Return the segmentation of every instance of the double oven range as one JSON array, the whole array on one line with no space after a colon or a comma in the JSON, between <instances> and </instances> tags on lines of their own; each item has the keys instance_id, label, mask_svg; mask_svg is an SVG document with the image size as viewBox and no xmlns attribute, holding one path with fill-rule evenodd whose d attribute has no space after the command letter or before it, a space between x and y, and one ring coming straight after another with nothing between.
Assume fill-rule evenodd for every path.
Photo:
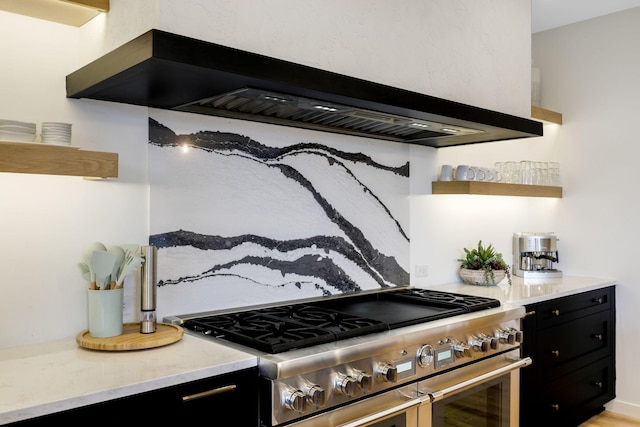
<instances>
[{"instance_id":1,"label":"double oven range","mask_svg":"<svg viewBox=\"0 0 640 427\"><path fill-rule=\"evenodd\" d=\"M260 396L260 423L262 427L350 426L390 427L473 426L518 426L519 369L531 363L529 358L521 359L519 348L523 338L519 323L524 316L524 307L504 307L496 299L416 288L391 288L383 291L258 307L237 311L202 313L169 317L164 320L183 326L188 333L212 339L257 355L261 385Z\"/></svg>"}]
</instances>

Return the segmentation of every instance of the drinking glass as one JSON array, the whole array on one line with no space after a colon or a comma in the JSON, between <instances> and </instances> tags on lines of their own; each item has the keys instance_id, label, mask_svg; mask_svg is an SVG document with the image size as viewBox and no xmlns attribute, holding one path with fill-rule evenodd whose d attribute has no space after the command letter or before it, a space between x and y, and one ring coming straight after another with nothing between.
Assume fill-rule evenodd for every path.
<instances>
[{"instance_id":1,"label":"drinking glass","mask_svg":"<svg viewBox=\"0 0 640 427\"><path fill-rule=\"evenodd\" d=\"M549 184L549 185L556 186L560 186L561 184L560 171L560 166L558 162L548 162Z\"/></svg>"},{"instance_id":2,"label":"drinking glass","mask_svg":"<svg viewBox=\"0 0 640 427\"><path fill-rule=\"evenodd\" d=\"M548 185L548 173L547 162L542 161L534 162L534 169L532 183L536 185Z\"/></svg>"},{"instance_id":3,"label":"drinking glass","mask_svg":"<svg viewBox=\"0 0 640 427\"><path fill-rule=\"evenodd\" d=\"M520 163L520 183L523 184L532 185L533 181L532 162L527 160L521 160Z\"/></svg>"},{"instance_id":4,"label":"drinking glass","mask_svg":"<svg viewBox=\"0 0 640 427\"><path fill-rule=\"evenodd\" d=\"M514 184L518 184L521 183L521 179L522 171L520 163L514 161L509 163L511 163L511 175L510 182Z\"/></svg>"}]
</instances>

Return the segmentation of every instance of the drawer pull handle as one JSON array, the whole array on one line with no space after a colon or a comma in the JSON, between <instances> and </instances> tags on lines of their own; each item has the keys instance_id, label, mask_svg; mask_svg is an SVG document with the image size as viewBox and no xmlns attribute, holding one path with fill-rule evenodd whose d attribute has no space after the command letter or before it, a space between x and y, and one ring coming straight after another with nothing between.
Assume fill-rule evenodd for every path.
<instances>
[{"instance_id":1,"label":"drawer pull handle","mask_svg":"<svg viewBox=\"0 0 640 427\"><path fill-rule=\"evenodd\" d=\"M553 410L557 411L556 412L560 410L558 409L560 409L558 404L552 404L551 406Z\"/></svg>"},{"instance_id":2,"label":"drawer pull handle","mask_svg":"<svg viewBox=\"0 0 640 427\"><path fill-rule=\"evenodd\" d=\"M551 351L551 354L556 357L558 357L560 353L559 352L558 350L555 350Z\"/></svg>"},{"instance_id":3,"label":"drawer pull handle","mask_svg":"<svg viewBox=\"0 0 640 427\"><path fill-rule=\"evenodd\" d=\"M552 314L556 316L559 316L560 315L560 311L559 309L555 309L551 311Z\"/></svg>"},{"instance_id":4,"label":"drawer pull handle","mask_svg":"<svg viewBox=\"0 0 640 427\"><path fill-rule=\"evenodd\" d=\"M603 383L600 381L596 381L592 384L597 387L601 389L603 388Z\"/></svg>"},{"instance_id":5,"label":"drawer pull handle","mask_svg":"<svg viewBox=\"0 0 640 427\"><path fill-rule=\"evenodd\" d=\"M223 393L235 390L237 385L233 384L217 388L202 392L184 396L183 396L181 401L186 402L203 398Z\"/></svg>"},{"instance_id":6,"label":"drawer pull handle","mask_svg":"<svg viewBox=\"0 0 640 427\"><path fill-rule=\"evenodd\" d=\"M592 337L598 340L602 341L603 339L603 335L601 334L594 334Z\"/></svg>"},{"instance_id":7,"label":"drawer pull handle","mask_svg":"<svg viewBox=\"0 0 640 427\"><path fill-rule=\"evenodd\" d=\"M604 298L600 297L596 298L594 298L593 301L594 302L598 304L603 304L604 302Z\"/></svg>"}]
</instances>

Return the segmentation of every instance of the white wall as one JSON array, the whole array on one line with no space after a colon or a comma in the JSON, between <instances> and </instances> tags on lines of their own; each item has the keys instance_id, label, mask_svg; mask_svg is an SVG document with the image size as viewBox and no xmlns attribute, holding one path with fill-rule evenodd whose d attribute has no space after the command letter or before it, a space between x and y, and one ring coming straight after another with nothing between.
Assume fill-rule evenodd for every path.
<instances>
[{"instance_id":1,"label":"white wall","mask_svg":"<svg viewBox=\"0 0 640 427\"><path fill-rule=\"evenodd\" d=\"M86 286L76 268L83 248L94 239L109 244L146 243L149 234L146 150L147 108L65 98L65 76L91 60L151 28L155 27L423 92L523 116L528 112L530 44L530 3L465 0L405 1L401 5L380 0L306 2L304 7L292 0L227 2L220 0L145 0L138 1L112 0L110 14L99 16L79 29L0 11L0 56L4 62L0 70L0 117L35 122L64 121L73 123L73 143L85 149L119 152L120 176L117 180L93 182L71 177L0 174L2 218L0 224L2 269L0 311L0 348L74 336L86 327ZM434 175L436 149L414 147L416 177ZM443 242L438 239L417 239L419 250L437 251L444 244L449 254L459 249L461 239ZM137 318L138 306L135 282L125 287L126 322ZM427 215L433 199L418 195L419 202L413 222L419 233ZM434 276L453 277L452 269L433 264ZM418 182L420 194L427 193L426 182Z\"/></svg>"},{"instance_id":2,"label":"white wall","mask_svg":"<svg viewBox=\"0 0 640 427\"><path fill-rule=\"evenodd\" d=\"M595 19L535 34L533 38L533 57L542 74L542 106L563 113L564 123L559 132L556 150L564 172L565 194L557 212L557 227L561 234L564 261L572 273L609 276L619 279L617 290L617 362L618 374L617 399L609 406L612 410L640 417L640 372L637 368L637 355L640 351L637 329L639 321L640 289L638 285L636 259L638 236L638 209L640 205L636 174L638 170L637 160L640 156L640 138L635 128L640 112L638 101L640 97L640 51L637 44L640 39L640 7Z\"/></svg>"},{"instance_id":3,"label":"white wall","mask_svg":"<svg viewBox=\"0 0 640 427\"><path fill-rule=\"evenodd\" d=\"M557 159L554 141L558 130L556 125L544 126L545 137L439 149L436 155L423 170L419 168L418 156L412 155L412 205L411 254L414 271L416 265L428 266L428 277L412 277L413 285L423 286L459 281L457 259L462 258L464 254L463 248L473 248L480 239L485 244L492 243L508 263L512 263L512 238L514 232L541 232L554 231L563 240L563 232L556 226L556 217L564 199L492 196L446 195L431 195L431 182L437 180L440 164L466 164L482 166L493 166L496 161L517 160L532 160L549 161ZM562 256L562 241L559 247ZM560 267L569 267L563 263Z\"/></svg>"},{"instance_id":4,"label":"white wall","mask_svg":"<svg viewBox=\"0 0 640 427\"><path fill-rule=\"evenodd\" d=\"M146 108L123 106L114 107L105 103L69 100L65 96L65 76L78 68L79 32L76 28L12 14L0 11L0 117L38 123L38 133L42 121L59 121L73 123L72 144L93 150L118 152L120 162L119 179L107 181L88 181L75 177L0 173L0 293L0 347L41 342L57 338L73 336L87 327L86 310L86 287L76 267L84 246L95 239L109 244L145 242L148 237L148 212L146 176ZM126 299L128 316L139 311L132 296ZM130 286L125 290L130 296L136 290Z\"/></svg>"},{"instance_id":5,"label":"white wall","mask_svg":"<svg viewBox=\"0 0 640 427\"><path fill-rule=\"evenodd\" d=\"M531 1L457 0L440 0L391 2L387 0L325 0L321 1L277 0L266 2L254 0L238 0L231 2L224 0L158 0L161 4L159 20L160 29L352 76L526 117L529 113L530 35Z\"/></svg>"}]
</instances>

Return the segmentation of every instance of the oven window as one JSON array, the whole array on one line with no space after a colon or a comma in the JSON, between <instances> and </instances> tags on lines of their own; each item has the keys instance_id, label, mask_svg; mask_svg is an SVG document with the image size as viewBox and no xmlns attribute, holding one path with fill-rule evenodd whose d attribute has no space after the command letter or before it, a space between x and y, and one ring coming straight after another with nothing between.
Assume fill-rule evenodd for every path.
<instances>
[{"instance_id":1,"label":"oven window","mask_svg":"<svg viewBox=\"0 0 640 427\"><path fill-rule=\"evenodd\" d=\"M433 427L506 427L510 425L510 378L508 374L501 377L485 382L470 389L451 395L440 401L433 404Z\"/></svg>"}]
</instances>

